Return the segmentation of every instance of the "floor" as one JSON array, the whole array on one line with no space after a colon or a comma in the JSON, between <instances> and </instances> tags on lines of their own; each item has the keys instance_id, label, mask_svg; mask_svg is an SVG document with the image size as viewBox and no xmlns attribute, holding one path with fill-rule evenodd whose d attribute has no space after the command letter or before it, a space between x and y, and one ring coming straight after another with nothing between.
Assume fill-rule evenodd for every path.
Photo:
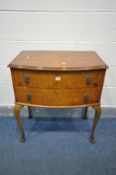
<instances>
[{"instance_id":1,"label":"floor","mask_svg":"<svg viewBox=\"0 0 116 175\"><path fill-rule=\"evenodd\" d=\"M111 116L108 118L104 118L102 115L95 133L96 143L92 145L89 141L90 131L92 123L92 119L84 120L80 118L63 118L59 119L55 118L49 118L45 119L39 118L37 116L30 120L23 116L23 122L25 130L26 141L23 145L19 141L19 134L20 134L18 126L14 116L11 117L0 117L0 175L36 175L116 175L116 120L115 116Z\"/></svg>"}]
</instances>

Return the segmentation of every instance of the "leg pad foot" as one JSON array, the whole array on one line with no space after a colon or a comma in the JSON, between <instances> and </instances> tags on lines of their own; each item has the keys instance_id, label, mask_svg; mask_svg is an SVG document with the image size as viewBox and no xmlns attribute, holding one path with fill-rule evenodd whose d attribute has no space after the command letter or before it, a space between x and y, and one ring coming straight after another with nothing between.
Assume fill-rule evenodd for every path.
<instances>
[{"instance_id":1,"label":"leg pad foot","mask_svg":"<svg viewBox=\"0 0 116 175\"><path fill-rule=\"evenodd\" d=\"M91 138L90 141L91 144L95 144L96 142L94 138Z\"/></svg>"},{"instance_id":2,"label":"leg pad foot","mask_svg":"<svg viewBox=\"0 0 116 175\"><path fill-rule=\"evenodd\" d=\"M25 137L20 136L22 137L20 137L20 142L23 143L25 142Z\"/></svg>"}]
</instances>

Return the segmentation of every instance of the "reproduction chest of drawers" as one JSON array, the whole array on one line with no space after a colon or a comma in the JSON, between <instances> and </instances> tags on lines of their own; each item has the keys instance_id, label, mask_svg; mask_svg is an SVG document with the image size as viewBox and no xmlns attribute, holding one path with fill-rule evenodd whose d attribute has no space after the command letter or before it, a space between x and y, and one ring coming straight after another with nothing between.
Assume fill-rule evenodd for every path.
<instances>
[{"instance_id":1,"label":"reproduction chest of drawers","mask_svg":"<svg viewBox=\"0 0 116 175\"><path fill-rule=\"evenodd\" d=\"M61 108L85 107L84 119L88 118L87 117L87 111L88 107L93 107L95 110L95 116L93 122L93 126L92 126L90 139L91 143L95 143L94 137L94 133L101 111L100 102L101 96L105 75L106 70L108 67L97 54L96 52L88 51L27 51L23 51L8 65L11 70L14 91L15 97L15 105L14 110L19 126L21 133L21 142L25 142L25 136L24 132L23 125L20 115L20 109L24 106L28 106L29 111L29 115L31 115L30 106L38 107Z\"/></svg>"}]
</instances>

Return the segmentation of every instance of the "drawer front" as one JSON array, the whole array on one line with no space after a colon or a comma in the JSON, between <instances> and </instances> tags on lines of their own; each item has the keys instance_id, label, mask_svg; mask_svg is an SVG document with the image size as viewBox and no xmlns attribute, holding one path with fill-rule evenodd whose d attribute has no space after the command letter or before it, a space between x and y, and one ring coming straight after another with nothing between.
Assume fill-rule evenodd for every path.
<instances>
[{"instance_id":1,"label":"drawer front","mask_svg":"<svg viewBox=\"0 0 116 175\"><path fill-rule=\"evenodd\" d=\"M42 105L49 106L67 106L80 105L87 104L96 103L100 101L101 88L97 88L79 89L71 89L65 90L67 89L62 90L58 90L54 89L55 90L47 89L37 89L24 87L20 87L16 86L15 89L15 94L16 102L20 102L25 103Z\"/></svg>"},{"instance_id":2,"label":"drawer front","mask_svg":"<svg viewBox=\"0 0 116 175\"><path fill-rule=\"evenodd\" d=\"M13 70L12 73L14 81L14 83L16 86L20 86L32 88L47 89L67 89L82 88L97 87L102 86L104 78L105 72L104 70L91 71L69 72L48 72L50 71L44 72L33 71L17 70Z\"/></svg>"}]
</instances>

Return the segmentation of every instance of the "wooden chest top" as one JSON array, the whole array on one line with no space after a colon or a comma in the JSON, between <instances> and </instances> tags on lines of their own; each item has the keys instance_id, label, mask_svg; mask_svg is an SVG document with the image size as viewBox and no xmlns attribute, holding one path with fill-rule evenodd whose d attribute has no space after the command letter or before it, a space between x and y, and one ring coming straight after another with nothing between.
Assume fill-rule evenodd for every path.
<instances>
[{"instance_id":1,"label":"wooden chest top","mask_svg":"<svg viewBox=\"0 0 116 175\"><path fill-rule=\"evenodd\" d=\"M90 70L105 69L108 67L98 55L96 52L92 51L22 51L8 66L12 68L24 69L33 70L44 70L63 71L70 71Z\"/></svg>"}]
</instances>

